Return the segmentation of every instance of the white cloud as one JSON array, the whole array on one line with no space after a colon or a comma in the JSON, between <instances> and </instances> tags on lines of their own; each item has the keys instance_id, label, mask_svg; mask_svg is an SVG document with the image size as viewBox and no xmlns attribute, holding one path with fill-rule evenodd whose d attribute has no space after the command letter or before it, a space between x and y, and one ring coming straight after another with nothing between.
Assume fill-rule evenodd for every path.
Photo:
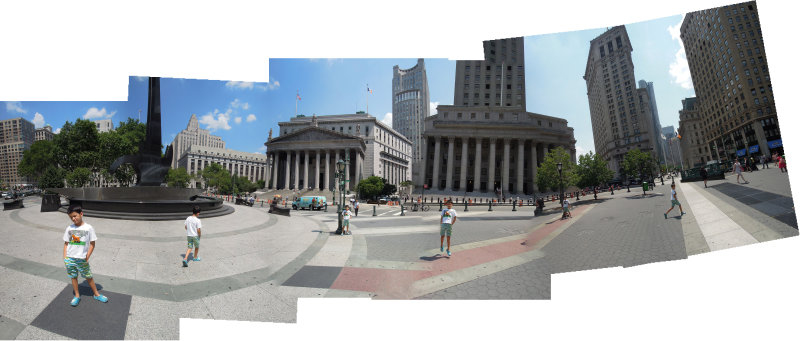
<instances>
[{"instance_id":1,"label":"white cloud","mask_svg":"<svg viewBox=\"0 0 800 341\"><path fill-rule=\"evenodd\" d=\"M577 162L577 158L581 155L587 154L589 151L583 147L581 146L576 145L575 147L576 151L576 160Z\"/></svg>"},{"instance_id":2,"label":"white cloud","mask_svg":"<svg viewBox=\"0 0 800 341\"><path fill-rule=\"evenodd\" d=\"M45 120L43 116L38 112L36 112L32 121L35 125L35 128L41 128L44 126L45 122Z\"/></svg>"},{"instance_id":3,"label":"white cloud","mask_svg":"<svg viewBox=\"0 0 800 341\"><path fill-rule=\"evenodd\" d=\"M384 117L381 121L383 123L389 126L390 127L392 127L392 116L393 116L391 112L389 112L385 114Z\"/></svg>"},{"instance_id":4,"label":"white cloud","mask_svg":"<svg viewBox=\"0 0 800 341\"><path fill-rule=\"evenodd\" d=\"M213 132L219 129L230 130L231 126L229 125L230 117L233 109L229 109L225 112L221 112L217 109L215 109L214 112L210 112L199 119L199 123L205 125L204 129L207 129L212 132Z\"/></svg>"},{"instance_id":5,"label":"white cloud","mask_svg":"<svg viewBox=\"0 0 800 341\"><path fill-rule=\"evenodd\" d=\"M236 124L240 124L242 122L242 118L240 117L235 117L234 120Z\"/></svg>"},{"instance_id":6,"label":"white cloud","mask_svg":"<svg viewBox=\"0 0 800 341\"><path fill-rule=\"evenodd\" d=\"M263 84L260 84L256 86L259 90L265 91L270 90L274 90L280 87L280 85L279 81L271 79L271 82Z\"/></svg>"},{"instance_id":7,"label":"white cloud","mask_svg":"<svg viewBox=\"0 0 800 341\"><path fill-rule=\"evenodd\" d=\"M242 109L245 110L249 110L250 106L249 107L249 103L245 103L242 105Z\"/></svg>"},{"instance_id":8,"label":"white cloud","mask_svg":"<svg viewBox=\"0 0 800 341\"><path fill-rule=\"evenodd\" d=\"M253 82L230 81L225 84L225 86L231 88L246 89L250 89L252 90L254 86Z\"/></svg>"},{"instance_id":9,"label":"white cloud","mask_svg":"<svg viewBox=\"0 0 800 341\"><path fill-rule=\"evenodd\" d=\"M136 81L143 82L147 81L149 78L150 77L140 76L136 76L134 77Z\"/></svg>"},{"instance_id":10,"label":"white cloud","mask_svg":"<svg viewBox=\"0 0 800 341\"><path fill-rule=\"evenodd\" d=\"M112 117L116 112L117 111L112 111L109 115L109 112L108 114L105 108L99 109L95 107L91 107L93 108L88 109L86 113L84 114L82 118L85 119L89 120L96 119L108 119Z\"/></svg>"},{"instance_id":11,"label":"white cloud","mask_svg":"<svg viewBox=\"0 0 800 341\"><path fill-rule=\"evenodd\" d=\"M429 112L430 116L436 115L438 113L436 108L439 104L439 102L430 102L430 107Z\"/></svg>"},{"instance_id":12,"label":"white cloud","mask_svg":"<svg viewBox=\"0 0 800 341\"><path fill-rule=\"evenodd\" d=\"M54 132L54 134L58 134L60 133L62 128L57 128Z\"/></svg>"},{"instance_id":13,"label":"white cloud","mask_svg":"<svg viewBox=\"0 0 800 341\"><path fill-rule=\"evenodd\" d=\"M257 120L256 116L253 114L249 114L246 119L247 122L252 122Z\"/></svg>"},{"instance_id":14,"label":"white cloud","mask_svg":"<svg viewBox=\"0 0 800 341\"><path fill-rule=\"evenodd\" d=\"M693 86L691 78L691 73L688 64L684 47L680 38L680 27L683 20L683 16L680 21L676 25L667 27L667 29L672 39L678 41L680 48L675 55L675 59L669 64L669 72L673 79L673 82L686 89L693 89Z\"/></svg>"},{"instance_id":15,"label":"white cloud","mask_svg":"<svg viewBox=\"0 0 800 341\"><path fill-rule=\"evenodd\" d=\"M17 113L26 114L27 110L23 109L20 102L6 102L6 111L9 113Z\"/></svg>"},{"instance_id":16,"label":"white cloud","mask_svg":"<svg viewBox=\"0 0 800 341\"><path fill-rule=\"evenodd\" d=\"M254 152L257 154L261 154L267 150L267 147L266 146L262 146L258 148L258 152Z\"/></svg>"}]
</instances>

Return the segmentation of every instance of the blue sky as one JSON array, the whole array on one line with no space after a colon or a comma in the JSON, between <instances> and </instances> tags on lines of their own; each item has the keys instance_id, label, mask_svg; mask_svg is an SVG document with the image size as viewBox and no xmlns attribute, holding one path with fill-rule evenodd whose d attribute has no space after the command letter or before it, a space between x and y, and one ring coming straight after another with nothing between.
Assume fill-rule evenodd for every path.
<instances>
[{"instance_id":1,"label":"blue sky","mask_svg":"<svg viewBox=\"0 0 800 341\"><path fill-rule=\"evenodd\" d=\"M408 69L417 63L417 59L269 59L269 83L162 78L161 87L163 141L165 145L171 142L177 132L185 128L192 113L197 115L202 127L223 138L228 148L249 152L262 152L270 127L277 136L278 122L287 120L295 114L296 94L300 94L297 113L309 115L345 114L367 109L369 100L369 113L387 123L391 123L391 82L393 65ZM606 28L525 37L527 99L528 111L565 118L575 130L578 153L594 150L585 82L583 78L590 40L602 33ZM678 125L678 113L683 98L695 96L688 79L688 67L680 57L681 44L670 32L681 23L681 15L626 25L633 47L634 72L637 80L643 79L653 82L662 126ZM138 118L140 109L145 120L147 82L145 77L129 77L129 100L125 102L5 102L0 108L4 118L21 116L39 125L50 124L57 130L67 121L83 118L96 119L111 118L116 125L129 117ZM425 59L432 109L438 104L452 104L455 68L453 59ZM367 83L373 92L370 96L367 92Z\"/></svg>"}]
</instances>

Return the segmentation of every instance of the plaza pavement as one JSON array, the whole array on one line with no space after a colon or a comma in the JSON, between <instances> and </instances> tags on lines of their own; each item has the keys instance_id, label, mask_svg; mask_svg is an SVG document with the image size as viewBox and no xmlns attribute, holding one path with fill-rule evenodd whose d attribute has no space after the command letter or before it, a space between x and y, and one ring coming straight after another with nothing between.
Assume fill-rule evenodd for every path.
<instances>
[{"instance_id":1,"label":"plaza pavement","mask_svg":"<svg viewBox=\"0 0 800 341\"><path fill-rule=\"evenodd\" d=\"M233 215L205 219L200 254L203 260L183 269L180 263L186 248L183 221L139 222L85 217L98 233L97 248L90 261L99 289L111 299L104 305L85 296L77 308L69 307L70 288L61 257L63 230L70 222L64 213L39 213L38 197L25 199L26 209L1 212L0 267L0 339L128 338L133 339L178 339L179 318L284 322L296 322L298 297L371 297L375 299L551 299L550 275L558 273L683 259L694 254L797 235L793 209L787 177L777 169L744 174L751 184L736 186L734 177L710 182L708 190L699 183L675 183L686 214L680 218L677 206L665 220L662 213L669 208L669 186L658 185L643 197L640 188L600 194L597 201L588 196L574 202L573 219L560 220L555 202L546 203L547 215L533 217L533 207L525 206L512 213L510 207L475 206L463 213L463 205L454 205L460 216L453 230L451 258L439 251L438 206L427 212L408 212L402 217L397 206L380 206L372 217L372 205L363 205L359 217L352 218L352 236L332 235L337 226L335 208L327 212L293 211L291 218L266 214L266 208L237 206ZM103 321L103 327L86 321Z\"/></svg>"}]
</instances>

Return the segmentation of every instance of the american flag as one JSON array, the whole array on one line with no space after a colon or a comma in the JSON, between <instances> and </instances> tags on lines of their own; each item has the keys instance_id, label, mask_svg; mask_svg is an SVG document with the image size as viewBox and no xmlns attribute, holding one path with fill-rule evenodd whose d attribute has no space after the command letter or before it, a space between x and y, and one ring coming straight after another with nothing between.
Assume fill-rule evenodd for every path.
<instances>
[{"instance_id":1,"label":"american flag","mask_svg":"<svg viewBox=\"0 0 800 341\"><path fill-rule=\"evenodd\" d=\"M298 99L296 100L301 100L301 96L300 98L299 93L298 91L296 98Z\"/></svg>"}]
</instances>

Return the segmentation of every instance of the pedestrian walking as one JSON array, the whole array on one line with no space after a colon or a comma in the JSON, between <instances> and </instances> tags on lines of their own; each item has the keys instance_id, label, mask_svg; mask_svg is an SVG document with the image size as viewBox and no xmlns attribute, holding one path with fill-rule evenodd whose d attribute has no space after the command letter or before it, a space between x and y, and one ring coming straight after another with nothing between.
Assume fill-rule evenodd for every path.
<instances>
[{"instance_id":1,"label":"pedestrian walking","mask_svg":"<svg viewBox=\"0 0 800 341\"><path fill-rule=\"evenodd\" d=\"M671 184L671 207L664 214L665 219L667 219L667 215L676 205L679 206L680 212L681 212L681 216L685 214L680 203L677 199L677 194L675 188L675 183Z\"/></svg>"},{"instance_id":2,"label":"pedestrian walking","mask_svg":"<svg viewBox=\"0 0 800 341\"><path fill-rule=\"evenodd\" d=\"M78 284L78 274L84 277L92 290L94 299L104 303L108 301L107 297L98 293L89 264L89 260L94 250L97 237L93 228L91 225L83 221L82 207L78 205L71 205L68 209L68 215L73 224L68 226L65 231L63 237L64 242L63 255L65 265L68 275L71 279L74 295L69 305L74 307L78 305L80 301L80 296Z\"/></svg>"},{"instance_id":3,"label":"pedestrian walking","mask_svg":"<svg viewBox=\"0 0 800 341\"><path fill-rule=\"evenodd\" d=\"M571 218L570 205L570 204L569 200L565 198L562 205L563 208L562 219Z\"/></svg>"},{"instance_id":4,"label":"pedestrian walking","mask_svg":"<svg viewBox=\"0 0 800 341\"><path fill-rule=\"evenodd\" d=\"M440 251L444 252L445 250L443 244L446 235L447 243L447 247L446 251L448 257L451 256L450 245L451 247L451 240L452 226L456 223L457 213L452 207L452 201L446 201L446 208L441 211L440 224Z\"/></svg>"},{"instance_id":5,"label":"pedestrian walking","mask_svg":"<svg viewBox=\"0 0 800 341\"><path fill-rule=\"evenodd\" d=\"M185 223L185 228L187 235L187 248L183 262L182 260L183 267L188 267L188 256L194 247L193 261L201 261L199 254L199 241L201 237L201 230L202 224L199 218L199 215L201 210L199 206L195 205L192 210L192 215L186 218Z\"/></svg>"},{"instance_id":6,"label":"pedestrian walking","mask_svg":"<svg viewBox=\"0 0 800 341\"><path fill-rule=\"evenodd\" d=\"M740 183L738 178L742 178L745 182L743 183L747 184L748 183L747 181L742 174L742 170L743 170L741 163L740 163L738 158L737 158L733 166L733 171L737 176L737 183Z\"/></svg>"},{"instance_id":7,"label":"pedestrian walking","mask_svg":"<svg viewBox=\"0 0 800 341\"><path fill-rule=\"evenodd\" d=\"M765 155L761 155L760 160L760 161L762 165L762 169L768 169L768 163Z\"/></svg>"},{"instance_id":8,"label":"pedestrian walking","mask_svg":"<svg viewBox=\"0 0 800 341\"><path fill-rule=\"evenodd\" d=\"M351 215L350 206L346 205L344 210L342 212L342 235L350 235L350 219Z\"/></svg>"},{"instance_id":9,"label":"pedestrian walking","mask_svg":"<svg viewBox=\"0 0 800 341\"><path fill-rule=\"evenodd\" d=\"M780 156L776 153L773 153L772 156L772 160L774 163L774 167L778 168Z\"/></svg>"},{"instance_id":10,"label":"pedestrian walking","mask_svg":"<svg viewBox=\"0 0 800 341\"><path fill-rule=\"evenodd\" d=\"M701 176L704 182L704 187L707 188L707 185L708 173L704 166L701 166L700 173Z\"/></svg>"},{"instance_id":11,"label":"pedestrian walking","mask_svg":"<svg viewBox=\"0 0 800 341\"><path fill-rule=\"evenodd\" d=\"M357 199L354 203L354 210L356 218L358 216L359 206L359 202Z\"/></svg>"},{"instance_id":12,"label":"pedestrian walking","mask_svg":"<svg viewBox=\"0 0 800 341\"><path fill-rule=\"evenodd\" d=\"M786 164L785 155L783 155L779 157L779 168L783 174L783 172L789 173L788 172Z\"/></svg>"}]
</instances>

